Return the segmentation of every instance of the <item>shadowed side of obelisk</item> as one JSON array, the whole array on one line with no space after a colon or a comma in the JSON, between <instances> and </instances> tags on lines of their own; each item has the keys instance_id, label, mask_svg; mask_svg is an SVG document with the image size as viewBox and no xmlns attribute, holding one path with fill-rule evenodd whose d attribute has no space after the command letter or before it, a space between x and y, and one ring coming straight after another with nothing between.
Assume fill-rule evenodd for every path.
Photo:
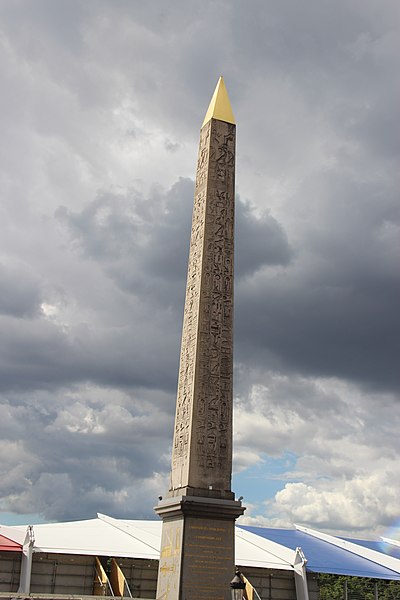
<instances>
[{"instance_id":1,"label":"shadowed side of obelisk","mask_svg":"<svg viewBox=\"0 0 400 600\"><path fill-rule=\"evenodd\" d=\"M157 597L170 600L187 599L229 598L229 584L234 572L234 521L245 510L231 492L232 454L233 304L233 254L234 232L235 154L235 123L223 79L220 77L201 130L196 181L180 361L170 488L166 500L160 502L155 511L163 518L163 528Z\"/></svg>"}]
</instances>

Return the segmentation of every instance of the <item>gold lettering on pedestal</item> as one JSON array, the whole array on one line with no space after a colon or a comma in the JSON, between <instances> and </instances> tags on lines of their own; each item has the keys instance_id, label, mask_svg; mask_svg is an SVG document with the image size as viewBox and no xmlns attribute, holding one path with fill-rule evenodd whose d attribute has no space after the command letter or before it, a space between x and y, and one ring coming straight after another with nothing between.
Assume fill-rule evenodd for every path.
<instances>
[{"instance_id":1,"label":"gold lettering on pedestal","mask_svg":"<svg viewBox=\"0 0 400 600\"><path fill-rule=\"evenodd\" d=\"M187 597L191 598L195 596L204 600L210 598L225 597L224 588L230 580L231 576L233 557L232 545L227 542L233 537L233 524L226 524L220 521L210 523L204 519L197 519L186 523L187 530L185 544L185 556L190 559L185 574L184 586Z\"/></svg>"}]
</instances>

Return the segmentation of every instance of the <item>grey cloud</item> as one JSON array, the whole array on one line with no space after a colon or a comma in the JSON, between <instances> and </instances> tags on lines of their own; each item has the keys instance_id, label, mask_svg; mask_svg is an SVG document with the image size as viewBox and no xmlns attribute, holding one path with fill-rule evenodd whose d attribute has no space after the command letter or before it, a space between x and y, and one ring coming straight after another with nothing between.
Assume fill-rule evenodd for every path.
<instances>
[{"instance_id":1,"label":"grey cloud","mask_svg":"<svg viewBox=\"0 0 400 600\"><path fill-rule=\"evenodd\" d=\"M0 262L0 314L9 315L20 318L27 318L37 316L40 311L40 306L42 298L41 284L27 265L13 264L13 261L7 261L8 265Z\"/></svg>"},{"instance_id":2,"label":"grey cloud","mask_svg":"<svg viewBox=\"0 0 400 600\"><path fill-rule=\"evenodd\" d=\"M246 277L253 274L259 269L266 266L277 265L288 265L292 257L292 250L290 246L285 232L281 224L269 214L264 214L260 217L256 216L248 203L244 203L238 199L236 213L236 250L235 250L237 273L238 278Z\"/></svg>"},{"instance_id":3,"label":"grey cloud","mask_svg":"<svg viewBox=\"0 0 400 600\"><path fill-rule=\"evenodd\" d=\"M373 106L367 106L357 107L354 112L356 113L352 119L347 118L347 135L351 138L356 137L362 146L367 148L379 157L392 158L398 157L400 153L400 143L393 128L393 115L395 115L397 110L397 100L400 95L400 82L397 82L389 93L386 89L384 95L382 92L382 97L377 99Z\"/></svg>"},{"instance_id":4,"label":"grey cloud","mask_svg":"<svg viewBox=\"0 0 400 600\"><path fill-rule=\"evenodd\" d=\"M298 191L311 200L302 202L303 211L308 211L313 220L303 225L302 244L295 248L296 258L285 270L260 273L250 284L239 286L237 301L238 352L239 360L250 353L257 365L270 366L269 360L280 369L288 368L315 375L338 376L381 388L396 389L400 380L396 357L399 353L400 324L396 307L400 284L396 269L398 246L395 233L400 225L400 216L395 194L389 186L378 187L349 179L347 175L337 172L322 174L322 179L312 178L312 182Z\"/></svg>"},{"instance_id":5,"label":"grey cloud","mask_svg":"<svg viewBox=\"0 0 400 600\"><path fill-rule=\"evenodd\" d=\"M306 481L315 523L326 509L335 521L329 502L347 494L357 502L360 490L341 488L337 498L314 482L325 466L335 486L343 465L340 443L350 456L345 475L354 473L356 451L369 456L372 470L383 471L376 454L385 441L384 456L389 462L397 450L394 431L387 423L396 395L387 400L384 389L398 390L398 309L398 145L392 124L398 121L398 5L393 0L345 2L309 0L299 6L285 0L247 3L177 1L165 10L164 4L101 0L82 2L39 0L33 8L24 1L1 2L4 87L1 113L3 136L1 191L3 263L0 368L4 428L16 458L0 479L2 496L14 510L43 512L50 518L93 516L96 510L117 514L152 514L149 499L164 489L174 405L193 192L193 175L198 129L218 75L224 74L238 124L238 186L236 247L235 349L237 410L246 413L255 381L265 394L251 410L258 436L243 437L248 464L257 461L268 433L268 448L276 457L296 439L299 458L296 474ZM295 488L270 507L277 514L293 515L303 489ZM351 403L336 390L323 393L315 382L322 376L359 391ZM304 450L311 421L317 438ZM378 481L363 479L360 485L371 492ZM382 478L380 488L396 492L392 481ZM271 377L289 377L287 384L271 384ZM387 522L389 512L378 510L377 522ZM132 484L126 485L115 471L115 464ZM333 432L323 427L328 418L336 425ZM366 518L354 511L355 523L366 523ZM370 432L368 453L363 430ZM107 483L98 484L103 467ZM128 402L116 393L128 393Z\"/></svg>"},{"instance_id":6,"label":"grey cloud","mask_svg":"<svg viewBox=\"0 0 400 600\"><path fill-rule=\"evenodd\" d=\"M131 256L140 244L139 235L139 224L135 223L134 215L132 214L133 204L129 204L129 198L104 194L97 198L87 206L78 214L73 213L63 206L57 209L55 213L56 218L67 223L74 238L78 241L86 256L98 260L111 261L116 258L127 255L130 250Z\"/></svg>"},{"instance_id":7,"label":"grey cloud","mask_svg":"<svg viewBox=\"0 0 400 600\"><path fill-rule=\"evenodd\" d=\"M76 483L71 475L66 473L58 474L42 474L34 485L33 485L11 502L13 511L23 513L28 509L44 515L48 521L73 520L88 518L93 518L97 511L112 515L121 518L131 518L133 513L139 518L153 518L154 512L150 506L155 502L160 492L165 486L165 481L154 478L136 479L134 484L125 481L124 485L113 490L109 490L104 487L104 483L111 473L103 470L101 480L92 486L85 486L79 495L79 509L77 505L77 490Z\"/></svg>"},{"instance_id":8,"label":"grey cloud","mask_svg":"<svg viewBox=\"0 0 400 600\"><path fill-rule=\"evenodd\" d=\"M128 514L133 505L149 517L151 508L140 509L144 501L145 490L155 498L162 480L157 471L164 472L167 468L164 450L169 444L173 419L163 410L162 395L154 393L152 403L145 410L142 396L125 396L97 389L92 392L93 400L83 389L74 396L67 394L37 394L33 399L28 395L14 395L11 403L1 404L2 413L5 409L9 419L0 426L2 438L7 444L13 445L15 436L23 438L13 452L2 457L2 488L3 504L12 503L12 509L24 512L36 509L49 519L80 518L91 515L93 503L97 501L103 509L118 505L120 514ZM23 422L29 423L29 436L17 432ZM155 403L159 407L155 418ZM43 495L49 492L43 505ZM78 503L72 499L80 498ZM151 448L147 445L151 439Z\"/></svg>"},{"instance_id":9,"label":"grey cloud","mask_svg":"<svg viewBox=\"0 0 400 600\"><path fill-rule=\"evenodd\" d=\"M94 324L75 328L66 333L54 324L43 321L25 322L22 326L12 320L0 320L0 324L3 343L0 358L1 389L5 390L22 389L46 389L90 381L108 385L156 388L166 386L170 388L175 385L177 366L177 356L169 354L170 345L177 346L179 333L165 330L162 339L158 334L162 321L147 314L144 321L127 326L122 330L118 327L110 327L96 330Z\"/></svg>"},{"instance_id":10,"label":"grey cloud","mask_svg":"<svg viewBox=\"0 0 400 600\"><path fill-rule=\"evenodd\" d=\"M7 1L3 3L2 9L3 15L6 20L9 27L14 27L16 31L28 35L28 23L33 30L39 30L43 36L48 36L53 37L59 43L70 50L79 53L82 49L81 43L83 31L80 30L83 23L83 18L85 14L85 6L78 0L72 0L69 2L61 2L57 5L46 0L38 0L34 7L23 0L17 0L14 2Z\"/></svg>"},{"instance_id":11,"label":"grey cloud","mask_svg":"<svg viewBox=\"0 0 400 600\"><path fill-rule=\"evenodd\" d=\"M175 152L179 149L180 145L180 144L176 142L172 142L171 140L167 138L164 143L166 149L171 152Z\"/></svg>"},{"instance_id":12,"label":"grey cloud","mask_svg":"<svg viewBox=\"0 0 400 600\"><path fill-rule=\"evenodd\" d=\"M395 498L398 492L398 439L397 432L399 416L395 406L396 394L375 394L334 379L306 379L269 372L263 375L252 373L253 386L246 400L236 407L236 447L240 454L258 453L258 461L261 465L265 456L282 458L287 453L291 454L292 460L286 473L279 473L286 484L275 496L273 501L251 508L246 521L274 526L300 522L311 526L330 529L359 530L363 535L388 523L396 514ZM264 479L260 474L260 486Z\"/></svg>"},{"instance_id":13,"label":"grey cloud","mask_svg":"<svg viewBox=\"0 0 400 600\"><path fill-rule=\"evenodd\" d=\"M165 306L178 305L180 312L183 303L189 244L191 215L193 204L194 185L192 180L182 178L166 192L154 189L148 198L143 198L132 193L122 197L107 194L101 195L79 213L73 213L64 208L57 209L56 216L68 226L72 237L87 256L104 264L108 272L122 288L137 293L138 289L150 295L153 301L158 298ZM239 279L250 275L265 265L287 265L292 253L283 227L269 213L258 217L250 205L237 197L236 217L237 241L236 259L237 275Z\"/></svg>"}]
</instances>

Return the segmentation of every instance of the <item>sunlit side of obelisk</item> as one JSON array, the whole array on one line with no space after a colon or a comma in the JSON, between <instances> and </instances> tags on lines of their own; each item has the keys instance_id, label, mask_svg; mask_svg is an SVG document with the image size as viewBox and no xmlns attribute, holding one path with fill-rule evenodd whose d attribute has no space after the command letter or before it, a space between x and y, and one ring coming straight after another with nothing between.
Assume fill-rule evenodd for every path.
<instances>
[{"instance_id":1,"label":"sunlit side of obelisk","mask_svg":"<svg viewBox=\"0 0 400 600\"><path fill-rule=\"evenodd\" d=\"M235 121L222 76L218 82L201 129L192 224L178 385L170 488L166 497L155 509L163 520L163 528L157 592L157 598L169 600L230 599L229 583L234 574L234 520L243 513L244 509L231 490L232 452L233 310L234 216L235 184Z\"/></svg>"}]
</instances>

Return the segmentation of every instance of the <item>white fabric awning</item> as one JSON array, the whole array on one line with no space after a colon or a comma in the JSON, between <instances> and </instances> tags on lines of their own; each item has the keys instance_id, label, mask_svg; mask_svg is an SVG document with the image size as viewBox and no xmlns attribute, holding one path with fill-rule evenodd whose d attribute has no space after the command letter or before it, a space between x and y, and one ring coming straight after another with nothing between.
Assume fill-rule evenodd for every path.
<instances>
[{"instance_id":1,"label":"white fabric awning","mask_svg":"<svg viewBox=\"0 0 400 600\"><path fill-rule=\"evenodd\" d=\"M158 560L160 552L162 521L133 520L115 519L99 513L96 519L62 523L42 524L33 526L34 534L34 552L141 558ZM236 532L236 563L243 566L250 566L288 570L293 570L294 554L292 550L237 527ZM19 526L7 527L0 526L0 532L20 543L24 540L26 533L26 526Z\"/></svg>"}]
</instances>

